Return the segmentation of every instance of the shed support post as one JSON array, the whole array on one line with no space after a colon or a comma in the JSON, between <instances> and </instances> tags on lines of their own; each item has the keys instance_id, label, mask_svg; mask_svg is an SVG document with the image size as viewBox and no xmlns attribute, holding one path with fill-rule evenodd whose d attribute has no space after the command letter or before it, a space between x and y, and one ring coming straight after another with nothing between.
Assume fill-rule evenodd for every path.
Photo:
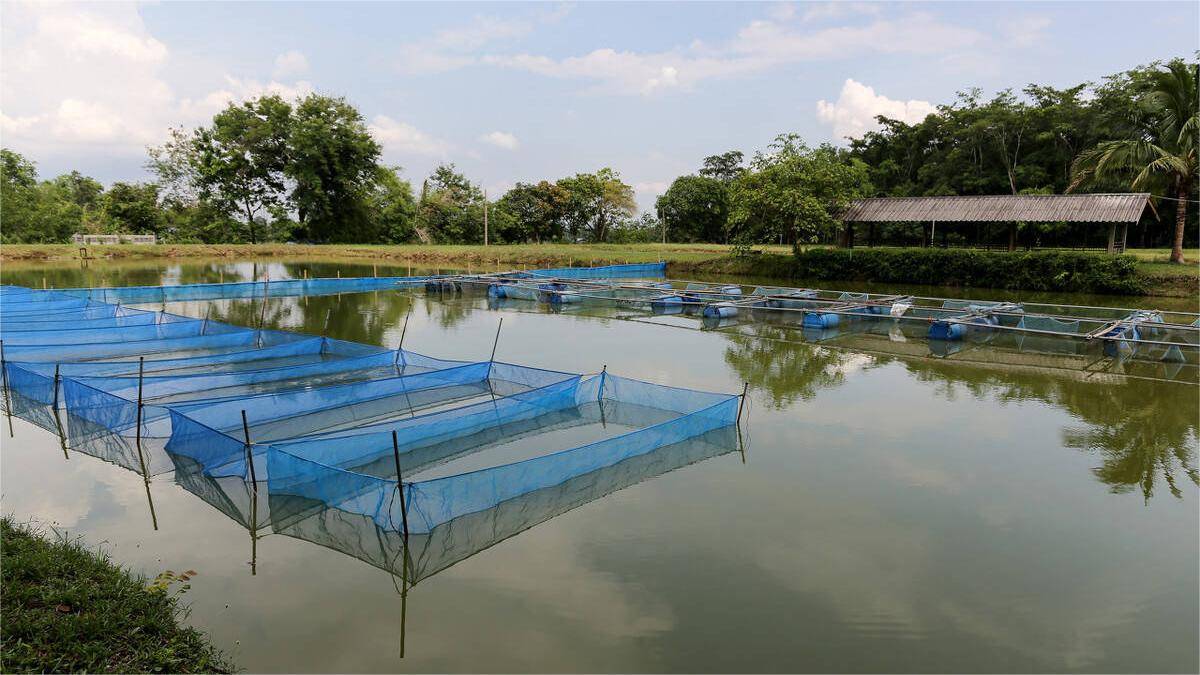
<instances>
[{"instance_id":1,"label":"shed support post","mask_svg":"<svg viewBox=\"0 0 1200 675\"><path fill-rule=\"evenodd\" d=\"M1010 222L1009 227L1008 251L1012 252L1016 250L1017 222Z\"/></svg>"},{"instance_id":2,"label":"shed support post","mask_svg":"<svg viewBox=\"0 0 1200 675\"><path fill-rule=\"evenodd\" d=\"M1110 223L1108 233L1108 237L1106 251L1107 253L1111 254L1115 252L1116 228L1116 223Z\"/></svg>"}]
</instances>

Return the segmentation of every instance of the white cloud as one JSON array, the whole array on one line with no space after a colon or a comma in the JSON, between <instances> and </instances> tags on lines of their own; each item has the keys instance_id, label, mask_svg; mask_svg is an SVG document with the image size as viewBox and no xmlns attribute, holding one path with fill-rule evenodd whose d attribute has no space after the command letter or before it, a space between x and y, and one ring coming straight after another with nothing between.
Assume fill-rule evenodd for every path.
<instances>
[{"instance_id":1,"label":"white cloud","mask_svg":"<svg viewBox=\"0 0 1200 675\"><path fill-rule=\"evenodd\" d=\"M810 22L827 21L857 14L878 15L881 10L881 5L873 3L855 2L841 0L834 2L822 2L808 3L801 21Z\"/></svg>"},{"instance_id":2,"label":"white cloud","mask_svg":"<svg viewBox=\"0 0 1200 675\"><path fill-rule=\"evenodd\" d=\"M493 131L478 137L481 142L500 148L508 150L515 150L519 144L518 139L511 133L499 131Z\"/></svg>"},{"instance_id":3,"label":"white cloud","mask_svg":"<svg viewBox=\"0 0 1200 675\"><path fill-rule=\"evenodd\" d=\"M490 16L477 15L466 25L444 29L435 33L429 38L400 46L397 64L401 71L408 74L434 74L449 71L476 63L476 52L487 45L502 41L518 39L529 34L534 28L533 22L519 19L502 19Z\"/></svg>"},{"instance_id":4,"label":"white cloud","mask_svg":"<svg viewBox=\"0 0 1200 675\"><path fill-rule=\"evenodd\" d=\"M854 138L861 137L865 132L880 128L875 117L880 115L910 123L918 122L935 111L935 106L928 101L916 100L894 100L875 92L874 88L847 78L836 103L830 103L821 99L817 104L817 113L820 120L832 125L834 136L839 139L849 137Z\"/></svg>"},{"instance_id":5,"label":"white cloud","mask_svg":"<svg viewBox=\"0 0 1200 675\"><path fill-rule=\"evenodd\" d=\"M633 187L637 195L656 196L664 194L670 186L671 181L647 181L635 183Z\"/></svg>"},{"instance_id":6,"label":"white cloud","mask_svg":"<svg viewBox=\"0 0 1200 675\"><path fill-rule=\"evenodd\" d=\"M369 129L373 136L384 146L385 152L389 153L432 156L444 156L449 150L448 144L419 130L413 125L397 120L385 115L377 115L372 119Z\"/></svg>"},{"instance_id":7,"label":"white cloud","mask_svg":"<svg viewBox=\"0 0 1200 675\"><path fill-rule=\"evenodd\" d=\"M303 74L307 72L309 65L307 58L303 53L297 50L290 50L277 56L274 62L274 77L281 78Z\"/></svg>"},{"instance_id":8,"label":"white cloud","mask_svg":"<svg viewBox=\"0 0 1200 675\"><path fill-rule=\"evenodd\" d=\"M0 133L7 134L15 134L19 135L28 131L42 121L43 117L39 115L35 115L22 117L13 117L0 113Z\"/></svg>"},{"instance_id":9,"label":"white cloud","mask_svg":"<svg viewBox=\"0 0 1200 675\"><path fill-rule=\"evenodd\" d=\"M917 54L936 54L972 46L987 39L979 32L946 23L926 13L915 13L894 19L872 18L868 23L813 29L798 27L785 20L755 20L743 27L726 44L714 47L696 41L689 47L660 52L619 51L609 48L596 49L584 55L559 58L530 54L484 56L483 63L526 71L554 78L591 80L602 92L646 95L674 89L688 89L705 80L754 73L787 64L874 54L908 53Z\"/></svg>"},{"instance_id":10,"label":"white cloud","mask_svg":"<svg viewBox=\"0 0 1200 675\"><path fill-rule=\"evenodd\" d=\"M271 92L291 98L313 91L311 83L274 80L267 83L226 75L224 86L195 98L178 97L166 80L171 57L169 47L149 33L136 5L119 3L62 4L54 3L7 4L0 35L4 68L0 88L4 109L0 120L7 145L38 158L59 154L77 156L91 148L97 152L132 157L143 155L145 146L163 141L170 126L202 124L229 102ZM282 55L275 63L295 70L303 56Z\"/></svg>"},{"instance_id":11,"label":"white cloud","mask_svg":"<svg viewBox=\"0 0 1200 675\"><path fill-rule=\"evenodd\" d=\"M1026 15L1005 20L1000 23L1000 30L1004 40L1013 46L1023 48L1032 47L1046 40L1046 32L1052 23L1050 17L1035 15Z\"/></svg>"}]
</instances>

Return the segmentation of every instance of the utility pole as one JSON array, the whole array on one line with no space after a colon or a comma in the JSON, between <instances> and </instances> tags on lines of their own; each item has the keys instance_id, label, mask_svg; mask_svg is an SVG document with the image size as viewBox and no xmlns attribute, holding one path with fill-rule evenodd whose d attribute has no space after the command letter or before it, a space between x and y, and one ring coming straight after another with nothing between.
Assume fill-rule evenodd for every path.
<instances>
[{"instance_id":1,"label":"utility pole","mask_svg":"<svg viewBox=\"0 0 1200 675\"><path fill-rule=\"evenodd\" d=\"M484 189L484 205L483 216L484 238L484 246L489 246L488 218L488 208L487 193Z\"/></svg>"}]
</instances>

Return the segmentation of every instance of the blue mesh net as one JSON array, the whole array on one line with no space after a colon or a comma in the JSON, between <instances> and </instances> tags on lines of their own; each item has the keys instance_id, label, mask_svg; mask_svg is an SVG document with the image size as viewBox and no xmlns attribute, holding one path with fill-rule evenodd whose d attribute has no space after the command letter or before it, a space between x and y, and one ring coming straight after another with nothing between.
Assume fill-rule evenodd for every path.
<instances>
[{"instance_id":1,"label":"blue mesh net","mask_svg":"<svg viewBox=\"0 0 1200 675\"><path fill-rule=\"evenodd\" d=\"M531 276L551 277L567 279L603 279L660 277L666 274L666 262L655 263L642 263L594 267L568 268L548 268L534 271L527 273Z\"/></svg>"},{"instance_id":2,"label":"blue mesh net","mask_svg":"<svg viewBox=\"0 0 1200 675\"><path fill-rule=\"evenodd\" d=\"M187 485L238 514L245 500L220 498L229 479L265 481L272 498L310 506L316 503L382 526L410 518L411 533L431 534L438 526L541 494L735 422L738 397L654 385L609 375L587 376L499 362L450 361L406 351L275 331L253 330L216 322L104 304L103 297L129 302L283 293L354 292L398 285L397 279L305 280L293 283L148 287L41 293L6 286L0 293L5 378L11 409L71 440L75 448L148 475L168 470L187 471ZM541 270L545 276L612 278L661 275L662 265L631 265L589 270ZM400 511L398 476L404 475L407 511ZM533 454L518 460L506 453L518 448ZM536 289L547 284L527 281L510 287Z\"/></svg>"}]
</instances>

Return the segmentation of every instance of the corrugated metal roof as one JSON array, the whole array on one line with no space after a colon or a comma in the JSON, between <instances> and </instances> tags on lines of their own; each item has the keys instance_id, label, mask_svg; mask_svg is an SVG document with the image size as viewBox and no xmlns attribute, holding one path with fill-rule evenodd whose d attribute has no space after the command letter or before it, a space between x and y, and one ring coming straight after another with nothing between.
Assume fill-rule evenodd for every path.
<instances>
[{"instance_id":1,"label":"corrugated metal roof","mask_svg":"<svg viewBox=\"0 0 1200 675\"><path fill-rule=\"evenodd\" d=\"M1001 222L1018 221L1041 222L1122 222L1133 223L1139 220L1149 197L1149 193L1120 193L1114 194L948 196L936 197L876 198L855 200L841 217L842 221L855 222Z\"/></svg>"}]
</instances>

